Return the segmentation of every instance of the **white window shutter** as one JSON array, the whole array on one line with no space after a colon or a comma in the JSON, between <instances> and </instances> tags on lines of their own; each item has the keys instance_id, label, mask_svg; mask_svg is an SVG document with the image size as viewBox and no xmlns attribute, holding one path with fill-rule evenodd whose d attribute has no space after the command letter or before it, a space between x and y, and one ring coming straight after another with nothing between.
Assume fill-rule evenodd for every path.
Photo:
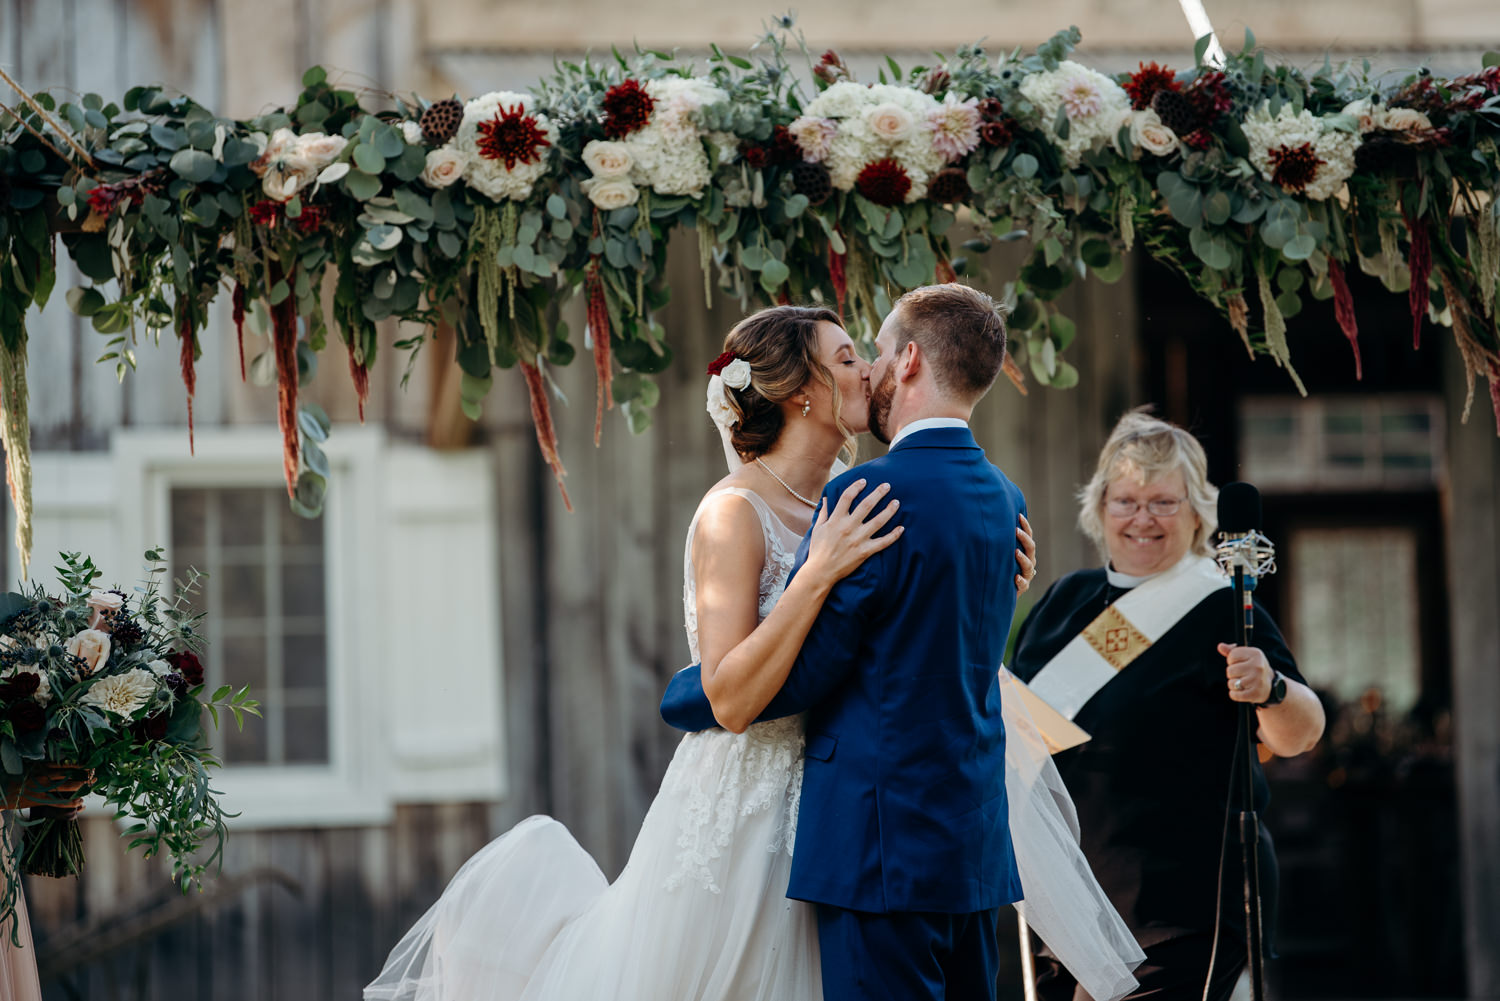
<instances>
[{"instance_id":1,"label":"white window shutter","mask_svg":"<svg viewBox=\"0 0 1500 1001\"><path fill-rule=\"evenodd\" d=\"M503 686L499 608L499 559L491 452L479 448L450 453L395 445L385 453L385 539L370 541L383 550L384 572L382 607L364 612L377 618L385 638L380 655L388 696L387 715L390 725L390 793L396 802L494 801L504 795Z\"/></svg>"}]
</instances>

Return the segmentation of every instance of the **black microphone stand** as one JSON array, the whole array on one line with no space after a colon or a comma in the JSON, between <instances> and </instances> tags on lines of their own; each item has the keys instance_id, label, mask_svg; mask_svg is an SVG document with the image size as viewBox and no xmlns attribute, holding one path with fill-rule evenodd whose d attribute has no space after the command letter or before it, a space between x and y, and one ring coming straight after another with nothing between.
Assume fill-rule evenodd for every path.
<instances>
[{"instance_id":1,"label":"black microphone stand","mask_svg":"<svg viewBox=\"0 0 1500 1001\"><path fill-rule=\"evenodd\" d=\"M1255 808L1254 777L1258 757L1256 744L1257 720L1255 709L1250 703L1240 703L1241 738L1236 772L1239 777L1230 788L1239 790L1239 836L1241 853L1248 964L1252 1001L1264 1001L1264 954L1259 862L1259 819ZM1237 562L1233 572L1233 587L1236 605L1236 645L1250 646L1253 632L1253 577L1248 580L1245 567Z\"/></svg>"}]
</instances>

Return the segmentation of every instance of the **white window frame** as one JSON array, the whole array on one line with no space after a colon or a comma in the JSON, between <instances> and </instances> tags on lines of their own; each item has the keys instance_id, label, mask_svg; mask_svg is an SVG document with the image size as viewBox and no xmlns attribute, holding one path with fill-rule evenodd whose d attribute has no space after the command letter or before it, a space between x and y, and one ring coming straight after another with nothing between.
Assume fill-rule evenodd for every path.
<instances>
[{"instance_id":1,"label":"white window frame","mask_svg":"<svg viewBox=\"0 0 1500 1001\"><path fill-rule=\"evenodd\" d=\"M499 559L491 453L483 448L444 452L390 442L379 428L337 426L326 445L333 476L323 517L328 655L329 755L328 764L228 765L214 776L235 829L352 826L389 823L399 803L496 802L507 796L499 601ZM195 456L189 453L185 428L121 429L112 434L109 452L38 452L33 454L35 546L31 576L50 582L59 549L90 553L110 582L132 587L142 574L144 551L171 544L170 496L173 488L283 487L280 433L270 427L199 429Z\"/></svg>"}]
</instances>

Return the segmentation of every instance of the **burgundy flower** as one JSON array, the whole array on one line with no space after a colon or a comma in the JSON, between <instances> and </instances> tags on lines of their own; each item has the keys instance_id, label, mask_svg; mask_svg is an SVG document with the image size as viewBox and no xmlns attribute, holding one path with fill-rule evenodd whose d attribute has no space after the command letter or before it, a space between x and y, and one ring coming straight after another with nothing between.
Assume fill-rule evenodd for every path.
<instances>
[{"instance_id":1,"label":"burgundy flower","mask_svg":"<svg viewBox=\"0 0 1500 1001\"><path fill-rule=\"evenodd\" d=\"M1197 128L1185 134L1180 137L1184 144L1194 150L1206 150L1212 141L1212 133L1206 128Z\"/></svg>"},{"instance_id":2,"label":"burgundy flower","mask_svg":"<svg viewBox=\"0 0 1500 1001\"><path fill-rule=\"evenodd\" d=\"M959 167L948 167L937 173L929 183L928 196L934 201L945 204L954 204L965 200L972 194L965 169Z\"/></svg>"},{"instance_id":3,"label":"burgundy flower","mask_svg":"<svg viewBox=\"0 0 1500 1001\"><path fill-rule=\"evenodd\" d=\"M28 697L32 695L39 689L41 680L39 674L29 671L19 671L3 682L0 682L0 701L7 702Z\"/></svg>"},{"instance_id":4,"label":"burgundy flower","mask_svg":"<svg viewBox=\"0 0 1500 1001\"><path fill-rule=\"evenodd\" d=\"M985 121L980 127L981 140L987 145L995 147L1005 146L1010 143L1013 137L1013 128L1009 121Z\"/></svg>"},{"instance_id":5,"label":"burgundy flower","mask_svg":"<svg viewBox=\"0 0 1500 1001\"><path fill-rule=\"evenodd\" d=\"M826 50L813 70L814 75L820 80L829 85L844 80L852 80L852 75L847 66L834 50Z\"/></svg>"},{"instance_id":6,"label":"burgundy flower","mask_svg":"<svg viewBox=\"0 0 1500 1001\"><path fill-rule=\"evenodd\" d=\"M802 152L796 141L785 125L778 125L774 127L770 149L771 163L777 165L786 165L801 162L803 158Z\"/></svg>"},{"instance_id":7,"label":"burgundy flower","mask_svg":"<svg viewBox=\"0 0 1500 1001\"><path fill-rule=\"evenodd\" d=\"M6 718L13 724L17 735L30 733L40 729L45 725L45 711L34 701L26 700L17 703L6 710Z\"/></svg>"},{"instance_id":8,"label":"burgundy flower","mask_svg":"<svg viewBox=\"0 0 1500 1001\"><path fill-rule=\"evenodd\" d=\"M861 171L856 180L856 187L860 194L876 204L889 207L903 203L913 184L904 168L893 159L887 158L870 163Z\"/></svg>"},{"instance_id":9,"label":"burgundy flower","mask_svg":"<svg viewBox=\"0 0 1500 1001\"><path fill-rule=\"evenodd\" d=\"M982 118L988 122L999 122L1004 116L1004 106L1002 101L995 97L986 97L979 101L977 108Z\"/></svg>"},{"instance_id":10,"label":"burgundy flower","mask_svg":"<svg viewBox=\"0 0 1500 1001\"><path fill-rule=\"evenodd\" d=\"M1180 91L1180 87L1172 70L1153 61L1149 63L1140 62L1138 71L1129 74L1129 79L1123 84L1123 88L1131 98L1134 110L1143 110L1151 107L1151 103L1156 93L1164 90L1174 92Z\"/></svg>"},{"instance_id":11,"label":"burgundy flower","mask_svg":"<svg viewBox=\"0 0 1500 1001\"><path fill-rule=\"evenodd\" d=\"M751 168L759 170L765 167L769 164L771 156L765 147L754 145L748 145L742 148L742 154L746 162Z\"/></svg>"},{"instance_id":12,"label":"burgundy flower","mask_svg":"<svg viewBox=\"0 0 1500 1001\"><path fill-rule=\"evenodd\" d=\"M145 742L149 740L165 740L169 722L169 716L163 712L158 712L150 715L134 724L132 728L134 734L139 742Z\"/></svg>"},{"instance_id":13,"label":"burgundy flower","mask_svg":"<svg viewBox=\"0 0 1500 1001\"><path fill-rule=\"evenodd\" d=\"M733 351L725 351L712 362L708 367L706 373L711 376L718 375L731 363L736 360L737 356Z\"/></svg>"},{"instance_id":14,"label":"burgundy flower","mask_svg":"<svg viewBox=\"0 0 1500 1001\"><path fill-rule=\"evenodd\" d=\"M1207 124L1212 124L1221 115L1232 109L1234 101L1223 71L1211 71L1200 76L1191 86L1188 95L1200 120Z\"/></svg>"},{"instance_id":15,"label":"burgundy flower","mask_svg":"<svg viewBox=\"0 0 1500 1001\"><path fill-rule=\"evenodd\" d=\"M1268 157L1273 167L1272 181L1288 192L1300 193L1316 178L1318 168L1325 163L1314 151L1311 143L1305 142L1293 147L1283 146L1268 151Z\"/></svg>"},{"instance_id":16,"label":"burgundy flower","mask_svg":"<svg viewBox=\"0 0 1500 1001\"><path fill-rule=\"evenodd\" d=\"M172 667L175 673L180 675L190 688L203 684L204 680L204 667L195 652L183 651L169 654L165 658Z\"/></svg>"},{"instance_id":17,"label":"burgundy flower","mask_svg":"<svg viewBox=\"0 0 1500 1001\"><path fill-rule=\"evenodd\" d=\"M635 79L628 79L606 91L603 101L603 129L610 138L619 139L646 126L654 106L654 99Z\"/></svg>"},{"instance_id":18,"label":"burgundy flower","mask_svg":"<svg viewBox=\"0 0 1500 1001\"><path fill-rule=\"evenodd\" d=\"M479 123L476 143L480 155L486 159L503 161L508 171L514 169L517 163L532 164L541 160L541 151L552 144L540 127L535 116L528 114L523 105L517 104L507 109L501 107L492 120Z\"/></svg>"},{"instance_id":19,"label":"burgundy flower","mask_svg":"<svg viewBox=\"0 0 1500 1001\"><path fill-rule=\"evenodd\" d=\"M299 232L305 235L321 229L328 219L330 211L326 206L303 205L299 216L293 222Z\"/></svg>"},{"instance_id":20,"label":"burgundy flower","mask_svg":"<svg viewBox=\"0 0 1500 1001\"><path fill-rule=\"evenodd\" d=\"M249 213L252 223L270 228L275 228L281 220L283 210L281 204L266 198L250 206Z\"/></svg>"}]
</instances>

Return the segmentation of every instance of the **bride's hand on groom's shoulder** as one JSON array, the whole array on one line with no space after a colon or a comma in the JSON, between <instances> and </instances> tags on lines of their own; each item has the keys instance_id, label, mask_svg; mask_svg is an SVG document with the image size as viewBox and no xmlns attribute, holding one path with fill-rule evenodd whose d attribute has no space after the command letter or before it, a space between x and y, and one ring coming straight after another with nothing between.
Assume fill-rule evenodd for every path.
<instances>
[{"instance_id":1,"label":"bride's hand on groom's shoulder","mask_svg":"<svg viewBox=\"0 0 1500 1001\"><path fill-rule=\"evenodd\" d=\"M1018 572L1016 576L1017 597L1028 591L1037 572L1036 555L1036 546L1029 521L1024 514L1019 514L1016 532L1018 547L1016 553Z\"/></svg>"},{"instance_id":2,"label":"bride's hand on groom's shoulder","mask_svg":"<svg viewBox=\"0 0 1500 1001\"><path fill-rule=\"evenodd\" d=\"M825 498L814 521L808 555L800 574L815 573L830 585L849 575L867 559L895 543L905 531L899 524L883 535L879 535L899 510L899 500L892 499L876 512L876 508L891 490L889 484L881 483L858 500L868 481L860 478L847 487L830 512Z\"/></svg>"}]
</instances>

